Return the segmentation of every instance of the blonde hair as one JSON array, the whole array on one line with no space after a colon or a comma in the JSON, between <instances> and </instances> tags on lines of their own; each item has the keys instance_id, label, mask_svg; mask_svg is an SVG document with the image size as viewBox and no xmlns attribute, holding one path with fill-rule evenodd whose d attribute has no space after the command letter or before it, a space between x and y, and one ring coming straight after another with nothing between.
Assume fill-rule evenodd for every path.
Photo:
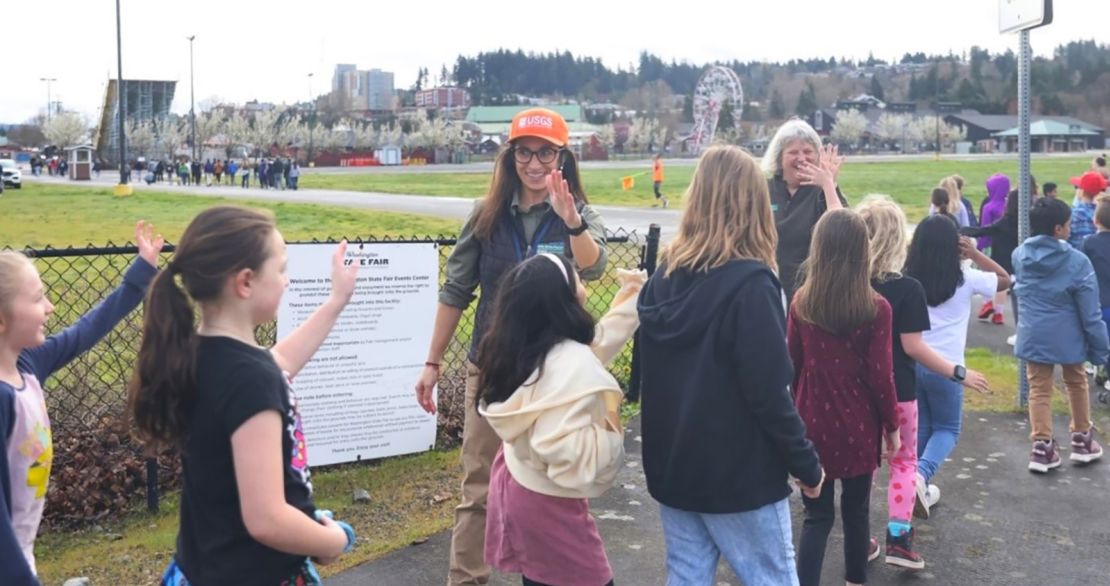
<instances>
[{"instance_id":1,"label":"blonde hair","mask_svg":"<svg viewBox=\"0 0 1110 586\"><path fill-rule=\"evenodd\" d=\"M789 143L796 140L803 140L811 144L815 150L819 161L821 154L822 142L816 131L805 121L797 118L793 118L785 123L778 129L768 145L761 162L763 172L767 179L783 171L782 160L783 152Z\"/></svg>"},{"instance_id":2,"label":"blonde hair","mask_svg":"<svg viewBox=\"0 0 1110 586\"><path fill-rule=\"evenodd\" d=\"M903 211L889 196L882 194L867 195L855 209L867 226L870 254L870 278L874 281L883 282L901 275L907 254L906 217Z\"/></svg>"},{"instance_id":3,"label":"blonde hair","mask_svg":"<svg viewBox=\"0 0 1110 586\"><path fill-rule=\"evenodd\" d=\"M29 265L33 267L31 260L23 252L10 251L0 251L0 311L7 311L10 303L18 294L21 280L16 278L20 271Z\"/></svg>"},{"instance_id":4,"label":"blonde hair","mask_svg":"<svg viewBox=\"0 0 1110 586\"><path fill-rule=\"evenodd\" d=\"M962 205L961 194L958 182L955 175L943 178L938 185L948 193L950 204L948 208L950 215L956 216Z\"/></svg>"},{"instance_id":5,"label":"blonde hair","mask_svg":"<svg viewBox=\"0 0 1110 586\"><path fill-rule=\"evenodd\" d=\"M685 195L686 207L679 225L678 234L662 253L667 277L680 268L705 272L735 260L746 259L759 261L777 272L775 257L777 235L771 210L767 183L754 159L736 145L711 146L702 156Z\"/></svg>"}]
</instances>

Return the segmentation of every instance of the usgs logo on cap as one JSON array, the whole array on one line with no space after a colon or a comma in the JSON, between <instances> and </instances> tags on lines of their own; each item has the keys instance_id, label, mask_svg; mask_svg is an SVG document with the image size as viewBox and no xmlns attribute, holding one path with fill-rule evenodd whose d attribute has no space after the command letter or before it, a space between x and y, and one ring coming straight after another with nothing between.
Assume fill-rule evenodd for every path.
<instances>
[{"instance_id":1,"label":"usgs logo on cap","mask_svg":"<svg viewBox=\"0 0 1110 586\"><path fill-rule=\"evenodd\" d=\"M554 127L554 122L552 118L548 116L536 115L523 117L519 120L518 127L523 128L535 127L552 128Z\"/></svg>"}]
</instances>

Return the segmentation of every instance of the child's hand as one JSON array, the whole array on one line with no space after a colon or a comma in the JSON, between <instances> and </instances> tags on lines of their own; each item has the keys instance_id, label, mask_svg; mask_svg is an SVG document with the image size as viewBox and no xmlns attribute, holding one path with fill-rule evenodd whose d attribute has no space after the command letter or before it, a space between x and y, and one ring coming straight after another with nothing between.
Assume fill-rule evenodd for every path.
<instances>
[{"instance_id":1,"label":"child's hand","mask_svg":"<svg viewBox=\"0 0 1110 586\"><path fill-rule=\"evenodd\" d=\"M795 482L802 492L804 496L811 499L815 499L819 498L825 478L824 470L822 469L821 478L815 487L808 487L799 480Z\"/></svg>"},{"instance_id":2,"label":"child's hand","mask_svg":"<svg viewBox=\"0 0 1110 586\"><path fill-rule=\"evenodd\" d=\"M358 266L354 264L345 265L345 255L348 244L346 240L342 240L337 247L332 259L332 287L331 296L345 304L349 301L355 288Z\"/></svg>"},{"instance_id":3,"label":"child's hand","mask_svg":"<svg viewBox=\"0 0 1110 586\"><path fill-rule=\"evenodd\" d=\"M163 236L160 234L154 237L153 225L143 220L139 220L136 225L135 232L135 236L139 252L139 256L154 268L158 268L159 255L165 243Z\"/></svg>"},{"instance_id":4,"label":"child's hand","mask_svg":"<svg viewBox=\"0 0 1110 586\"><path fill-rule=\"evenodd\" d=\"M883 458L890 462L891 462L901 448L901 444L899 430L895 429L894 431L886 434L886 448L883 454Z\"/></svg>"},{"instance_id":5,"label":"child's hand","mask_svg":"<svg viewBox=\"0 0 1110 586\"><path fill-rule=\"evenodd\" d=\"M959 248L962 259L971 259L974 255L978 251L974 240L966 236L959 236Z\"/></svg>"},{"instance_id":6,"label":"child's hand","mask_svg":"<svg viewBox=\"0 0 1110 586\"><path fill-rule=\"evenodd\" d=\"M967 369L965 379L962 384L966 387L974 390L982 394L990 394L991 392L987 379L979 372Z\"/></svg>"}]
</instances>

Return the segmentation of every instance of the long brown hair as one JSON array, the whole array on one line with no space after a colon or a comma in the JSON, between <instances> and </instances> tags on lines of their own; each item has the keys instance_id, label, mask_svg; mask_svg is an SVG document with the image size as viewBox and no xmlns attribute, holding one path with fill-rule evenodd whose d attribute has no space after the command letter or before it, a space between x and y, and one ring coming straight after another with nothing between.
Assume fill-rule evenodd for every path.
<instances>
[{"instance_id":1,"label":"long brown hair","mask_svg":"<svg viewBox=\"0 0 1110 586\"><path fill-rule=\"evenodd\" d=\"M517 172L514 156L515 145L509 142L499 151L495 161L494 171L489 189L482 201L473 226L473 233L480 240L489 240L499 216L505 211L515 194L521 189L522 183ZM562 148L558 159L563 176L576 200L581 203L589 203L582 184L576 158L572 150Z\"/></svg>"},{"instance_id":2,"label":"long brown hair","mask_svg":"<svg viewBox=\"0 0 1110 586\"><path fill-rule=\"evenodd\" d=\"M799 318L835 335L843 335L855 328L874 319L877 311L876 294L869 283L870 265L869 240L867 226L857 213L848 209L839 209L825 213L815 227L808 258L803 265L804 280L794 297L794 309Z\"/></svg>"},{"instance_id":3,"label":"long brown hair","mask_svg":"<svg viewBox=\"0 0 1110 586\"><path fill-rule=\"evenodd\" d=\"M147 294L141 345L129 392L128 409L136 425L138 434L152 451L179 442L185 434L187 413L195 396L196 342L193 301L201 302L219 299L229 277L246 267L258 271L270 254L269 240L275 228L274 218L268 212L233 206L217 206L201 212L187 227L168 266L156 275Z\"/></svg>"},{"instance_id":4,"label":"long brown hair","mask_svg":"<svg viewBox=\"0 0 1110 586\"><path fill-rule=\"evenodd\" d=\"M775 256L777 234L772 215L767 181L755 159L737 146L719 145L708 148L700 159L685 197L687 204L679 225L678 234L661 255L668 276L679 267L693 271L708 271L734 260L747 259L759 261L777 271Z\"/></svg>"}]
</instances>

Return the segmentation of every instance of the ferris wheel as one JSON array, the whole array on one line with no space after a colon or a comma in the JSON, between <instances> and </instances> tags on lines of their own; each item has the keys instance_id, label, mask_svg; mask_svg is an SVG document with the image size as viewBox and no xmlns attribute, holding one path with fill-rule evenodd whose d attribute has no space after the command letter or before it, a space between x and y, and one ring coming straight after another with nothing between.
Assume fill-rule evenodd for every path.
<instances>
[{"instance_id":1,"label":"ferris wheel","mask_svg":"<svg viewBox=\"0 0 1110 586\"><path fill-rule=\"evenodd\" d=\"M733 122L736 129L740 130L740 122L743 106L743 91L739 78L732 69L721 66L712 66L704 73L696 86L693 102L693 109L695 125L692 136L693 140L693 153L699 154L714 141L721 110L725 103L729 103L732 108Z\"/></svg>"}]
</instances>

